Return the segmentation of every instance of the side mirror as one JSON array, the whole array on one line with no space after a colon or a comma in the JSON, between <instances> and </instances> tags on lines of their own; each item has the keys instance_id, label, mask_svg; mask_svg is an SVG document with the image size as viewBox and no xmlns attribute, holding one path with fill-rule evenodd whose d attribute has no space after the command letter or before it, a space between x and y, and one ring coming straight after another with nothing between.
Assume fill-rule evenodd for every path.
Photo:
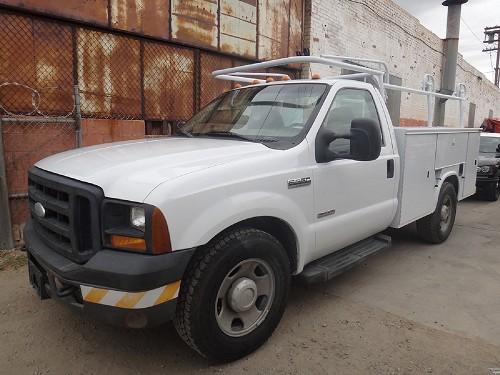
<instances>
[{"instance_id":1,"label":"side mirror","mask_svg":"<svg viewBox=\"0 0 500 375\"><path fill-rule=\"evenodd\" d=\"M346 134L338 134L322 127L317 134L315 148L316 160L319 163L325 163L339 158L356 160L361 161L368 161L375 160L379 157L381 150L381 146L380 127L376 122L370 119L361 118L352 120L350 133ZM350 155L338 155L329 149L329 145L337 139L350 139Z\"/></svg>"},{"instance_id":2,"label":"side mirror","mask_svg":"<svg viewBox=\"0 0 500 375\"><path fill-rule=\"evenodd\" d=\"M354 119L351 123L350 150L352 159L362 161L368 161L375 160L380 156L381 150L381 144L380 127L376 122L370 119Z\"/></svg>"}]
</instances>

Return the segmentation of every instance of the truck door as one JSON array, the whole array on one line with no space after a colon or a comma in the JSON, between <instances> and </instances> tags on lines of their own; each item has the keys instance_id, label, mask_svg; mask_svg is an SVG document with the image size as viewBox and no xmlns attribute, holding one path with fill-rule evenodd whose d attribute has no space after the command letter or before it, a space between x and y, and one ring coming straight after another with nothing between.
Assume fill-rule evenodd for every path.
<instances>
[{"instance_id":1,"label":"truck door","mask_svg":"<svg viewBox=\"0 0 500 375\"><path fill-rule=\"evenodd\" d=\"M351 120L358 118L369 118L380 124L382 143L382 151L378 159L373 161L357 161L340 158L327 163L317 163L313 173L314 179L316 234L316 253L313 258L318 258L386 229L392 221L397 205L396 175L400 172L395 170L399 165L395 160L395 155L387 123L379 100L374 100L375 91L365 85L358 88L355 83L349 83L355 87L346 86L339 89L335 95L328 112L321 126L338 133L350 132ZM338 155L350 155L350 141L345 139L337 139L330 145L330 149Z\"/></svg>"}]
</instances>

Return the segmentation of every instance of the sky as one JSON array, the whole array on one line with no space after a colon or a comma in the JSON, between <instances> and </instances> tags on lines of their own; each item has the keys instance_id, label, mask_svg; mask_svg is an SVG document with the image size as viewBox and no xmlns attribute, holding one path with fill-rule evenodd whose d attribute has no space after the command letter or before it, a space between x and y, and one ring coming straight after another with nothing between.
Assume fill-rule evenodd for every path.
<instances>
[{"instance_id":1,"label":"sky","mask_svg":"<svg viewBox=\"0 0 500 375\"><path fill-rule=\"evenodd\" d=\"M496 62L496 52L491 54L491 59L489 53L482 52L486 45L483 44L484 36L484 28L488 26L500 26L500 0L468 0L470 1L462 6L459 51L469 63L480 71L484 73L487 78L494 82L494 74L493 69ZM447 8L441 5L442 0L393 0L398 4L421 21L421 23L440 37L444 38L446 34L446 30Z\"/></svg>"}]
</instances>

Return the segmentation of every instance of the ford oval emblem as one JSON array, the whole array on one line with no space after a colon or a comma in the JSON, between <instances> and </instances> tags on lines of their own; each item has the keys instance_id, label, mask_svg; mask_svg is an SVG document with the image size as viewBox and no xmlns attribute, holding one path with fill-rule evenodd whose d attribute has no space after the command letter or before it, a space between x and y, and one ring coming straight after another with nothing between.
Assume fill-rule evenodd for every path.
<instances>
[{"instance_id":1,"label":"ford oval emblem","mask_svg":"<svg viewBox=\"0 0 500 375\"><path fill-rule=\"evenodd\" d=\"M46 213L46 211L44 207L40 202L36 202L34 205L34 213L40 218L44 218Z\"/></svg>"}]
</instances>

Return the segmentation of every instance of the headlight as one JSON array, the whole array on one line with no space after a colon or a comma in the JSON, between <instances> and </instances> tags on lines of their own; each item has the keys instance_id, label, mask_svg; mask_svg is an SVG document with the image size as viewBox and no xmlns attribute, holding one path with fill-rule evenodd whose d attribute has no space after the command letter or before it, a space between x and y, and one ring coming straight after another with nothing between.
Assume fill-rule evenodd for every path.
<instances>
[{"instance_id":1,"label":"headlight","mask_svg":"<svg viewBox=\"0 0 500 375\"><path fill-rule=\"evenodd\" d=\"M146 220L145 211L143 207L132 207L130 211L130 222L131 226L142 231L143 233L145 230Z\"/></svg>"},{"instance_id":2,"label":"headlight","mask_svg":"<svg viewBox=\"0 0 500 375\"><path fill-rule=\"evenodd\" d=\"M117 249L154 254L158 254L171 251L170 237L168 227L164 216L158 208L150 205L119 201L110 199L106 199L102 206L103 240L105 246Z\"/></svg>"},{"instance_id":3,"label":"headlight","mask_svg":"<svg viewBox=\"0 0 500 375\"><path fill-rule=\"evenodd\" d=\"M484 173L489 173L491 169L491 166L482 166L481 168L481 172Z\"/></svg>"}]
</instances>

